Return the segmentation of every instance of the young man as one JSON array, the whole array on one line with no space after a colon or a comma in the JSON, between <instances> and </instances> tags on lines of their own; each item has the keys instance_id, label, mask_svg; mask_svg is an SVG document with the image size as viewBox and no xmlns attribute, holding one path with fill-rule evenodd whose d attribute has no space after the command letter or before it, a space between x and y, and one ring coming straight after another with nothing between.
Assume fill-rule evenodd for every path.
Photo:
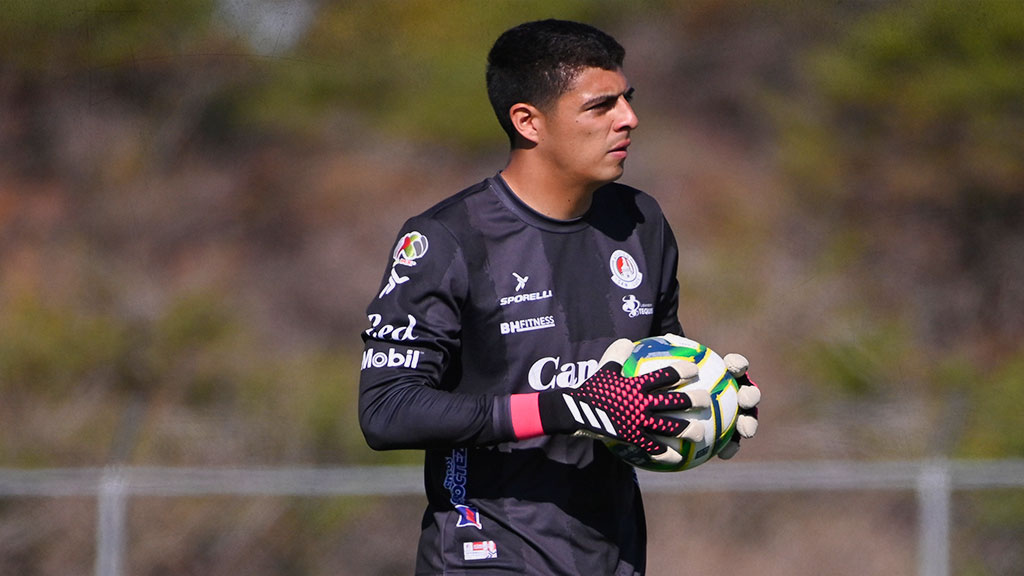
<instances>
[{"instance_id":1,"label":"young man","mask_svg":"<svg viewBox=\"0 0 1024 576\"><path fill-rule=\"evenodd\" d=\"M427 508L423 520L415 574L643 574L645 567L646 532L643 508L633 469L613 455L591 435L615 436L660 460L679 461L680 455L655 439L654 434L703 439L702 427L665 416L664 412L708 405L708 395L663 392L664 388L695 376L692 364L661 370L643 377L623 378L619 370L635 339L682 331L678 319L677 246L668 224L652 197L618 183L638 120L629 102L632 90L621 68L625 51L613 38L587 25L547 19L518 26L499 36L488 57L487 83L490 99L512 146L505 170L439 203L403 225L379 291L369 307L360 383L359 419L368 444L375 449L424 449ZM756 419L745 413L740 429L747 438L756 430ZM744 406L757 404L750 385ZM734 371L746 383L744 360Z\"/></svg>"}]
</instances>

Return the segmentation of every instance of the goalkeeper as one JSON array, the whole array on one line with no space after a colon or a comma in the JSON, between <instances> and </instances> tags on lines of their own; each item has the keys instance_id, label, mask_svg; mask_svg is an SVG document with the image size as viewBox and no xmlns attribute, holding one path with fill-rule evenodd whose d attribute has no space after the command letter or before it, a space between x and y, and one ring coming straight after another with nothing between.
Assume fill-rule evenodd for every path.
<instances>
[{"instance_id":1,"label":"goalkeeper","mask_svg":"<svg viewBox=\"0 0 1024 576\"><path fill-rule=\"evenodd\" d=\"M667 392L667 388L696 376L693 365L666 368L638 378L621 377L621 364L636 339L683 331L678 320L677 243L655 199L619 183L638 119L630 103L633 91L622 69L624 50L612 37L586 24L547 20L522 24L500 35L489 53L486 79L489 98L511 145L505 168L408 220L398 234L377 293L368 308L360 382L359 419L367 443L374 449L421 449L425 451L424 477L427 502L417 554L416 574L461 574L628 575L645 573L646 532L642 498L632 469L591 436L616 437L669 464L682 458L655 435L703 439L703 427L664 414L708 405L708 393ZM731 369L742 383L738 442L723 453L733 455L740 437L756 432L757 389L745 378L746 362L733 355Z\"/></svg>"}]
</instances>

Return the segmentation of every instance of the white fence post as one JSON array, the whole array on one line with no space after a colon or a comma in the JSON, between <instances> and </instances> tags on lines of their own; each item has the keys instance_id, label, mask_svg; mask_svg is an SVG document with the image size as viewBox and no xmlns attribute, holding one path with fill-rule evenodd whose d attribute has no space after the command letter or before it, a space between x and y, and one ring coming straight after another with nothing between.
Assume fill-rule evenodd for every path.
<instances>
[{"instance_id":1,"label":"white fence post","mask_svg":"<svg viewBox=\"0 0 1024 576\"><path fill-rule=\"evenodd\" d=\"M950 561L951 483L949 462L942 460L937 460L923 464L918 478L917 495L919 506L919 527L918 572L919 576L950 576Z\"/></svg>"},{"instance_id":2,"label":"white fence post","mask_svg":"<svg viewBox=\"0 0 1024 576\"><path fill-rule=\"evenodd\" d=\"M97 502L97 528L96 541L95 576L121 576L123 559L125 551L126 493L127 484L124 473L120 468L113 467L105 470L100 480Z\"/></svg>"}]
</instances>

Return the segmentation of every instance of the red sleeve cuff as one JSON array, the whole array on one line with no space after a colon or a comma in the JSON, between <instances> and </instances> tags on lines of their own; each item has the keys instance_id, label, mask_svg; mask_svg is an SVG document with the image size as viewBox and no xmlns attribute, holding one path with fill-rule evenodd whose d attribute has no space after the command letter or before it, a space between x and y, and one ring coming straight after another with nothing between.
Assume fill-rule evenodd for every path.
<instances>
[{"instance_id":1,"label":"red sleeve cuff","mask_svg":"<svg viewBox=\"0 0 1024 576\"><path fill-rule=\"evenodd\" d=\"M510 396L510 408L513 431L517 440L525 439L545 435L541 421L538 400L539 393L529 393L527 394L514 394Z\"/></svg>"}]
</instances>

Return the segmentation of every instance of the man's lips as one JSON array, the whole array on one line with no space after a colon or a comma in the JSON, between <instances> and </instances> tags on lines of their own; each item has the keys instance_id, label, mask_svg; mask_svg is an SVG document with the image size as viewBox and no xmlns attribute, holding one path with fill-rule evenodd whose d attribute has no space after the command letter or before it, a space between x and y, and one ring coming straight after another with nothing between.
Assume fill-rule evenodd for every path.
<instances>
[{"instance_id":1,"label":"man's lips","mask_svg":"<svg viewBox=\"0 0 1024 576\"><path fill-rule=\"evenodd\" d=\"M627 155L627 149L632 142L628 139L624 141L613 147L610 151L611 154L624 157Z\"/></svg>"}]
</instances>

